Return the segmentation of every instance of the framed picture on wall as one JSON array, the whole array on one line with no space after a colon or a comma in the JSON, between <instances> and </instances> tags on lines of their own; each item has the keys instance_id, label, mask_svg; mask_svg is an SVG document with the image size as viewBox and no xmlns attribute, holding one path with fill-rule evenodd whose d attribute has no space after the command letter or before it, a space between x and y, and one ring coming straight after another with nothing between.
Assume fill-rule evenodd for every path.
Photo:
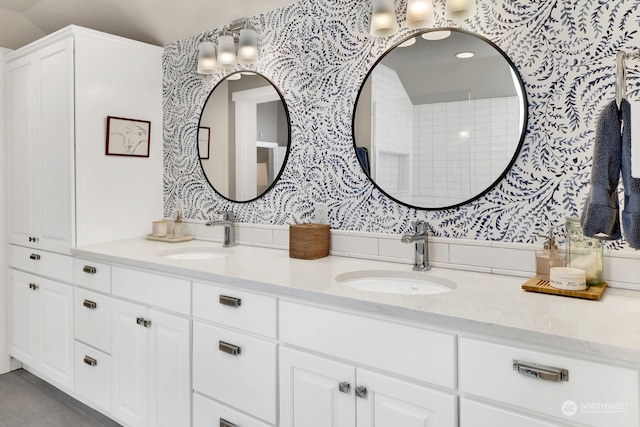
<instances>
[{"instance_id":1,"label":"framed picture on wall","mask_svg":"<svg viewBox=\"0 0 640 427\"><path fill-rule=\"evenodd\" d=\"M210 139L210 127L199 127L198 132L198 141L199 159L209 159Z\"/></svg>"},{"instance_id":2,"label":"framed picture on wall","mask_svg":"<svg viewBox=\"0 0 640 427\"><path fill-rule=\"evenodd\" d=\"M150 121L108 116L107 121L106 150L106 155L141 157L149 157L150 145L150 129L151 123Z\"/></svg>"}]
</instances>

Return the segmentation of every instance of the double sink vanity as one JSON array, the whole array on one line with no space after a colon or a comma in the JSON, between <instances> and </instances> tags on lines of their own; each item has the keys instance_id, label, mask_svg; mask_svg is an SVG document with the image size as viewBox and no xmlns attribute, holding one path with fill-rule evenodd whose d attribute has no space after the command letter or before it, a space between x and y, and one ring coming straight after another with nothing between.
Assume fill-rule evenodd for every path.
<instances>
[{"instance_id":1,"label":"double sink vanity","mask_svg":"<svg viewBox=\"0 0 640 427\"><path fill-rule=\"evenodd\" d=\"M333 256L312 261L289 258L287 251L242 245L225 249L218 243L197 240L175 244L137 238L74 249L72 257L10 244L10 299L12 306L10 353L28 369L126 426L366 426L370 425L499 426L637 426L639 422L640 333L636 329L638 297L631 291L612 289L598 302L527 293L520 289L523 278L441 269L415 273L408 265Z\"/></svg>"}]
</instances>

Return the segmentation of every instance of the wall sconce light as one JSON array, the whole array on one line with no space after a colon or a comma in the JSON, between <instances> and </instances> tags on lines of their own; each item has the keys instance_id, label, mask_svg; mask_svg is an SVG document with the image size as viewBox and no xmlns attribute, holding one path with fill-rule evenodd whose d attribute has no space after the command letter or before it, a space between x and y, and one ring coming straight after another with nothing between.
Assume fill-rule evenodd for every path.
<instances>
[{"instance_id":1,"label":"wall sconce light","mask_svg":"<svg viewBox=\"0 0 640 427\"><path fill-rule=\"evenodd\" d=\"M246 64L255 64L258 60L257 34L254 29L250 28L247 19L239 19L226 26L218 36L218 40L217 57L215 45L209 38L203 38L199 44L199 48L197 72L201 74L213 74L217 66L228 68L234 67L237 63Z\"/></svg>"},{"instance_id":2,"label":"wall sconce light","mask_svg":"<svg viewBox=\"0 0 640 427\"><path fill-rule=\"evenodd\" d=\"M399 28L396 18L394 0L372 0L372 14L370 30L370 34L375 37L386 37L395 34ZM434 23L434 19L433 0L407 0L406 23L407 27L412 29L432 27ZM445 18L453 20L464 20L474 15L476 11L476 0L445 0Z\"/></svg>"}]
</instances>

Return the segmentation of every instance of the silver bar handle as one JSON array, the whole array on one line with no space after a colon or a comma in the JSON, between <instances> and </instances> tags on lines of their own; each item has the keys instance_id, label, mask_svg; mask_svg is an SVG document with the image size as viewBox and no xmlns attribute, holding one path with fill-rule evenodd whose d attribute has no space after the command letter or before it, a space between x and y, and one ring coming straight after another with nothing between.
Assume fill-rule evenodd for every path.
<instances>
[{"instance_id":1,"label":"silver bar handle","mask_svg":"<svg viewBox=\"0 0 640 427\"><path fill-rule=\"evenodd\" d=\"M241 354L241 347L223 341L219 341L219 350L226 353L236 356Z\"/></svg>"},{"instance_id":2,"label":"silver bar handle","mask_svg":"<svg viewBox=\"0 0 640 427\"><path fill-rule=\"evenodd\" d=\"M569 371L566 369L548 366L514 359L513 362L513 369L517 371L520 374L525 376L542 380L554 382L569 381Z\"/></svg>"},{"instance_id":3,"label":"silver bar handle","mask_svg":"<svg viewBox=\"0 0 640 427\"><path fill-rule=\"evenodd\" d=\"M97 364L97 360L88 356L85 356L84 359L84 363L90 366L96 366Z\"/></svg>"},{"instance_id":4,"label":"silver bar handle","mask_svg":"<svg viewBox=\"0 0 640 427\"><path fill-rule=\"evenodd\" d=\"M350 383L345 381L339 383L339 391L343 393L349 393L350 387Z\"/></svg>"},{"instance_id":5,"label":"silver bar handle","mask_svg":"<svg viewBox=\"0 0 640 427\"><path fill-rule=\"evenodd\" d=\"M96 268L91 266L85 265L83 268L83 272L87 273L88 274L95 274L97 273L97 269Z\"/></svg>"},{"instance_id":6,"label":"silver bar handle","mask_svg":"<svg viewBox=\"0 0 640 427\"><path fill-rule=\"evenodd\" d=\"M219 302L220 304L232 307L237 307L241 306L241 298L233 297L232 296L220 295L219 298Z\"/></svg>"},{"instance_id":7,"label":"silver bar handle","mask_svg":"<svg viewBox=\"0 0 640 427\"><path fill-rule=\"evenodd\" d=\"M41 259L41 256L38 254L34 254L32 253L29 258L32 260L36 260L36 261Z\"/></svg>"},{"instance_id":8,"label":"silver bar handle","mask_svg":"<svg viewBox=\"0 0 640 427\"><path fill-rule=\"evenodd\" d=\"M84 299L83 306L90 309L96 309L97 307L97 303L89 300Z\"/></svg>"},{"instance_id":9,"label":"silver bar handle","mask_svg":"<svg viewBox=\"0 0 640 427\"><path fill-rule=\"evenodd\" d=\"M237 425L222 418L220 418L220 420L219 427L238 427Z\"/></svg>"}]
</instances>

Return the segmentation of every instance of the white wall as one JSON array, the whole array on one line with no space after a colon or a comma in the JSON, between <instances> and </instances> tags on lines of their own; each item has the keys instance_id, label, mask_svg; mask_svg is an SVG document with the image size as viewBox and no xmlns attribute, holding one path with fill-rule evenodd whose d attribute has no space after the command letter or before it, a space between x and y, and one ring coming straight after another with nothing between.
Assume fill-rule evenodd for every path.
<instances>
[{"instance_id":1,"label":"white wall","mask_svg":"<svg viewBox=\"0 0 640 427\"><path fill-rule=\"evenodd\" d=\"M6 247L7 243L6 236L6 209L5 181L6 177L3 172L0 176L0 225L0 265L0 270L2 274L0 277L0 374L10 371L10 359L8 353L6 308L7 304L6 299ZM4 95L5 63L3 57L4 54L11 51L0 47L0 148L0 165L5 165L5 127L4 123L5 93ZM2 170L6 171L5 166Z\"/></svg>"},{"instance_id":2,"label":"white wall","mask_svg":"<svg viewBox=\"0 0 640 427\"><path fill-rule=\"evenodd\" d=\"M162 172L163 166L162 103L162 48L118 38L108 38L88 32L77 37L75 47L76 57L76 235L78 246L138 236L150 233L152 221L163 216ZM149 158L137 157L105 156L106 116L112 116L151 121L151 134L150 154Z\"/></svg>"}]
</instances>

